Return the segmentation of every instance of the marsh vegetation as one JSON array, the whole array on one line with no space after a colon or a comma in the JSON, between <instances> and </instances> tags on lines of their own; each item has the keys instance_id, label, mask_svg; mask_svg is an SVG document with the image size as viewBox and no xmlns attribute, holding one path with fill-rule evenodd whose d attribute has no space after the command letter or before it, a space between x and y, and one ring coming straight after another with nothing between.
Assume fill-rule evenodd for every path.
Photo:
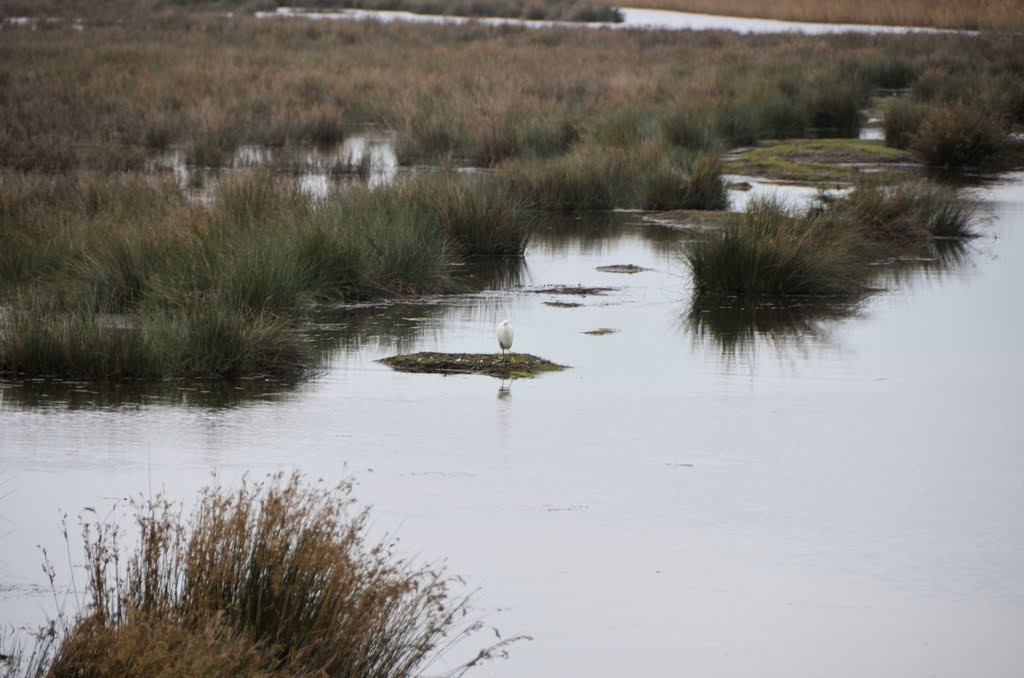
<instances>
[{"instance_id":1,"label":"marsh vegetation","mask_svg":"<svg viewBox=\"0 0 1024 678\"><path fill-rule=\"evenodd\" d=\"M460 582L441 567L422 566L396 557L386 543L372 543L366 536L368 513L354 505L351 482L333 487L280 473L264 483L244 482L236 491L214 486L203 490L190 517L183 517L182 508L161 497L132 502L138 543L127 548L116 522L83 520L87 582L85 591L77 592L80 609L63 613L41 632L37 643L3 650L14 653L8 665L14 676L76 676L223 675L231 673L266 676L324 675L394 678L421 674L444 653L482 628L468 617L468 597L455 592ZM510 639L486 647L446 675L461 675L468 667L504 654ZM46 563L52 585L57 586L55 565Z\"/></svg>"},{"instance_id":2,"label":"marsh vegetation","mask_svg":"<svg viewBox=\"0 0 1024 678\"><path fill-rule=\"evenodd\" d=\"M936 238L970 238L974 206L954 189L922 181L894 185L863 183L847 194L839 197L822 194L808 211L774 198L753 200L742 213L733 216L722 228L685 244L685 256L691 270L697 296L740 299L775 299L789 297L836 297L847 300L868 291L868 282L874 274L871 263L904 254Z\"/></svg>"},{"instance_id":3,"label":"marsh vegetation","mask_svg":"<svg viewBox=\"0 0 1024 678\"><path fill-rule=\"evenodd\" d=\"M313 202L290 183L266 173L243 174L224 184L211 205L192 203L174 184L130 177L4 175L0 180L4 223L1 278L11 292L3 321L0 367L7 374L95 379L232 378L255 376L297 377L315 368L301 324L314 304L445 292L459 287L452 265L477 255L521 255L527 239L527 214L501 187L486 188L469 179L471 194L459 178L439 173L403 185L376 190L358 189Z\"/></svg>"},{"instance_id":4,"label":"marsh vegetation","mask_svg":"<svg viewBox=\"0 0 1024 678\"><path fill-rule=\"evenodd\" d=\"M681 148L691 155L769 139L811 136L856 136L868 98L876 88L912 88L914 100L930 109L958 103L984 114L1000 132L1019 120L1021 59L1013 35L804 36L780 34L751 36L714 32L691 33L683 40L674 32L535 29L473 25L449 26L255 19L250 16L171 12L159 16L129 14L114 23L88 17L80 32L67 21L4 29L0 151L0 166L29 171L144 169L149 154L170 147L184 150L193 165L221 165L243 144L278 149L337 143L356 127L372 123L397 132L399 160L404 164L445 162L494 167L507 160L556 162L555 170L537 163L537 170L571 172L570 164L598 164L611 173L623 148L643 147L643 172L663 174L662 158L687 172L691 160L672 155Z\"/></svg>"},{"instance_id":5,"label":"marsh vegetation","mask_svg":"<svg viewBox=\"0 0 1024 678\"><path fill-rule=\"evenodd\" d=\"M185 11L168 4L159 12L131 11L115 20L97 8L78 27L62 20L4 29L0 136L3 312L0 370L9 375L70 377L90 380L296 378L318 369L305 322L317 305L449 292L465 287L466 264L482 257L522 257L537 213L588 210L721 210L728 204L721 153L728 148L775 138L844 137L845 159L915 157L946 168L1005 166L1016 161L1011 132L1022 119L1021 56L1012 35L835 36L694 34L559 29L260 20L248 15ZM311 201L292 179L308 149L337 143L367 125L394 131L399 162L433 167L374 190L350 185ZM840 228L837 205L810 220L762 204L765 215L740 217L746 239L773 233L802 252L823 246L810 275L862 256L856 241L867 227ZM202 195L153 169L152 158L168 149L185 154L191 167L228 165L240 148L274 149L263 168L222 172L214 189ZM829 172L830 156L810 158L807 144L838 144L833 138L798 144L771 143L756 150L750 168L800 164L817 172L814 180L851 180L851 172ZM889 143L906 151L855 141L869 97L880 88L911 88L907 102L888 106ZM849 273L826 284L763 281L769 290L842 292L857 286ZM692 255L699 281L729 276L706 252ZM901 220L863 205L856 219ZM700 289L747 290L749 283L699 284ZM344 173L368 174L354 158ZM467 165L487 170L470 174L456 171Z\"/></svg>"}]
</instances>

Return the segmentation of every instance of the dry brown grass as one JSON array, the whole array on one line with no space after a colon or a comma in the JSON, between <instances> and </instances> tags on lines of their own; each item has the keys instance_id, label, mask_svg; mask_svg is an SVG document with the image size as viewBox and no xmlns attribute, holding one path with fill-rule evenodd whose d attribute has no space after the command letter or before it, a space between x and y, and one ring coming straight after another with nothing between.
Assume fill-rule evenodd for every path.
<instances>
[{"instance_id":1,"label":"dry brown grass","mask_svg":"<svg viewBox=\"0 0 1024 678\"><path fill-rule=\"evenodd\" d=\"M638 0L634 5L653 8L727 15L814 22L879 24L885 25L933 27L952 29L1013 31L1024 31L1024 3L1019 0L875 0L830 0L823 2L812 0L784 0L773 2L762 0Z\"/></svg>"},{"instance_id":2,"label":"dry brown grass","mask_svg":"<svg viewBox=\"0 0 1024 678\"><path fill-rule=\"evenodd\" d=\"M134 513L140 536L137 548L128 554L118 542L117 528L100 521L85 523L89 606L60 631L61 623L42 638L43 654L34 656L33 675L91 678L105 676L333 676L355 678L395 678L421 675L436 658L480 629L480 623L466 620L467 599L452 592L459 582L438 568L422 567L397 558L385 544L366 543L366 511L354 508L348 483L332 488L293 476L274 475L267 483L245 483L235 492L213 487L203 491L191 519L183 519L180 508L162 499L137 503ZM455 676L491 657L504 656L510 639L485 648L445 675Z\"/></svg>"},{"instance_id":3,"label":"dry brown grass","mask_svg":"<svg viewBox=\"0 0 1024 678\"><path fill-rule=\"evenodd\" d=\"M488 165L513 157L550 157L563 154L575 144L607 141L617 135L664 133L687 143L709 143L716 134L742 143L761 136L804 133L817 114L817 95L831 82L855 89L848 96L854 105L896 71L904 81L930 69L954 69L957 83L983 83L989 75L1019 73L1019 51L1011 38L964 38L945 36L744 36L731 34L650 32L423 26L265 20L242 16L176 14L114 23L95 22L78 33L68 22L40 25L39 30L4 29L0 59L0 165L26 170L64 171L81 166L105 171L138 168L152 150L178 144L199 164L215 164L242 143L293 147L335 141L356 125L374 123L397 130L402 162L436 161L447 156L463 164ZM639 131L614 129L633 115L643 124ZM681 110L693 120L685 135L676 130Z\"/></svg>"}]
</instances>

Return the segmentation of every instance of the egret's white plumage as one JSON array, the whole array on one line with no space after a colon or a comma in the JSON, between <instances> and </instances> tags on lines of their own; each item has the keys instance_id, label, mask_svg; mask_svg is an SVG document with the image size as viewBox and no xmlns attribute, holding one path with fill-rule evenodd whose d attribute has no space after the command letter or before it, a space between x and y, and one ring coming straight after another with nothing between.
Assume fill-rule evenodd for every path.
<instances>
[{"instance_id":1,"label":"egret's white plumage","mask_svg":"<svg viewBox=\"0 0 1024 678\"><path fill-rule=\"evenodd\" d=\"M513 340L513 330L509 320L505 319L497 327L497 337L500 349L503 353L511 348Z\"/></svg>"}]
</instances>

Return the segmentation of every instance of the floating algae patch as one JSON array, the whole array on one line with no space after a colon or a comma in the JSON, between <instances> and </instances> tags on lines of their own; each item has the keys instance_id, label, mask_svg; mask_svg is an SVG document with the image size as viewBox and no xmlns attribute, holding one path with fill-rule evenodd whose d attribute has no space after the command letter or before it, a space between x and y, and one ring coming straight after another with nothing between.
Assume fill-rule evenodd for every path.
<instances>
[{"instance_id":1,"label":"floating algae patch","mask_svg":"<svg viewBox=\"0 0 1024 678\"><path fill-rule=\"evenodd\" d=\"M619 330L614 328L599 328L583 332L583 334L594 336L603 336L619 332Z\"/></svg>"},{"instance_id":2,"label":"floating algae patch","mask_svg":"<svg viewBox=\"0 0 1024 678\"><path fill-rule=\"evenodd\" d=\"M545 372L560 371L567 367L530 354L512 353L504 354L478 354L421 352L416 354L400 355L382 359L378 361L398 371L418 373L449 374L481 374L505 379L516 378L529 378Z\"/></svg>"}]
</instances>

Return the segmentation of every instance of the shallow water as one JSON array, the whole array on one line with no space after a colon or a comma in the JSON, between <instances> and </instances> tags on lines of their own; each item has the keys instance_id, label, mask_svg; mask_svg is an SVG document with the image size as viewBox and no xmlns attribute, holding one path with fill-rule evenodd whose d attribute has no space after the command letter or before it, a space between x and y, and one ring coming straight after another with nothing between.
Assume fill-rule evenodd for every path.
<instances>
[{"instance_id":1,"label":"shallow water","mask_svg":"<svg viewBox=\"0 0 1024 678\"><path fill-rule=\"evenodd\" d=\"M346 9L332 12L308 11L292 7L280 7L273 12L257 12L256 16L262 18L303 18L315 20L346 20L403 21L427 23L460 23L475 22L494 25L510 25L530 27L581 27L627 29L698 30L724 30L742 33L763 33L796 32L812 34L851 32L885 33L932 32L957 32L930 28L827 23L814 23L725 16L675 11L634 8L620 8L623 18L623 22L577 22L515 19L511 18L467 17L421 14L403 11Z\"/></svg>"},{"instance_id":2,"label":"shallow water","mask_svg":"<svg viewBox=\"0 0 1024 678\"><path fill-rule=\"evenodd\" d=\"M237 148L228 162L219 167L201 167L189 163L185 150L177 148L158 154L147 163L150 171L172 173L180 187L199 201L212 201L217 189L218 179L226 173L275 165L279 171L291 170L296 176L300 190L314 198L323 198L339 186L357 183L373 188L391 183L398 174L399 168L395 148L395 136L393 132L368 129L349 134L340 144L327 149L312 147L283 151L260 145L242 145ZM282 158L275 158L275 154L282 154Z\"/></svg>"},{"instance_id":3,"label":"shallow water","mask_svg":"<svg viewBox=\"0 0 1024 678\"><path fill-rule=\"evenodd\" d=\"M92 506L102 517L118 498L160 490L189 501L214 471L229 485L241 476L294 468L331 481L354 475L378 533L396 533L404 550L465 575L480 612L505 635L528 632L535 640L513 647L512 660L485 666L477 675L698 676L1019 676L1024 665L1019 643L1024 624L1024 422L1021 418L1018 293L1024 281L1024 174L982 190L982 235L957 256L879 270L879 284L889 288L854 307L730 311L690 308L687 275L675 251L683 234L639 222L639 214L589 216L550 226L532 240L524 265L474 272L485 293L322 316L317 340L331 355L323 376L297 386L257 383L227 388L149 389L0 384L0 623L37 624L52 607L36 544L46 547L67 581L59 518ZM400 350L497 351L493 326L507 316L516 328L515 348L573 366L570 370L510 384L482 377L399 374L373 361ZM534 290L559 284L615 287L608 295L570 298L583 306L557 309L543 302L568 299ZM634 264L653 269L628 276L595 270L610 264ZM582 334L603 327L621 330L605 337Z\"/></svg>"}]
</instances>

